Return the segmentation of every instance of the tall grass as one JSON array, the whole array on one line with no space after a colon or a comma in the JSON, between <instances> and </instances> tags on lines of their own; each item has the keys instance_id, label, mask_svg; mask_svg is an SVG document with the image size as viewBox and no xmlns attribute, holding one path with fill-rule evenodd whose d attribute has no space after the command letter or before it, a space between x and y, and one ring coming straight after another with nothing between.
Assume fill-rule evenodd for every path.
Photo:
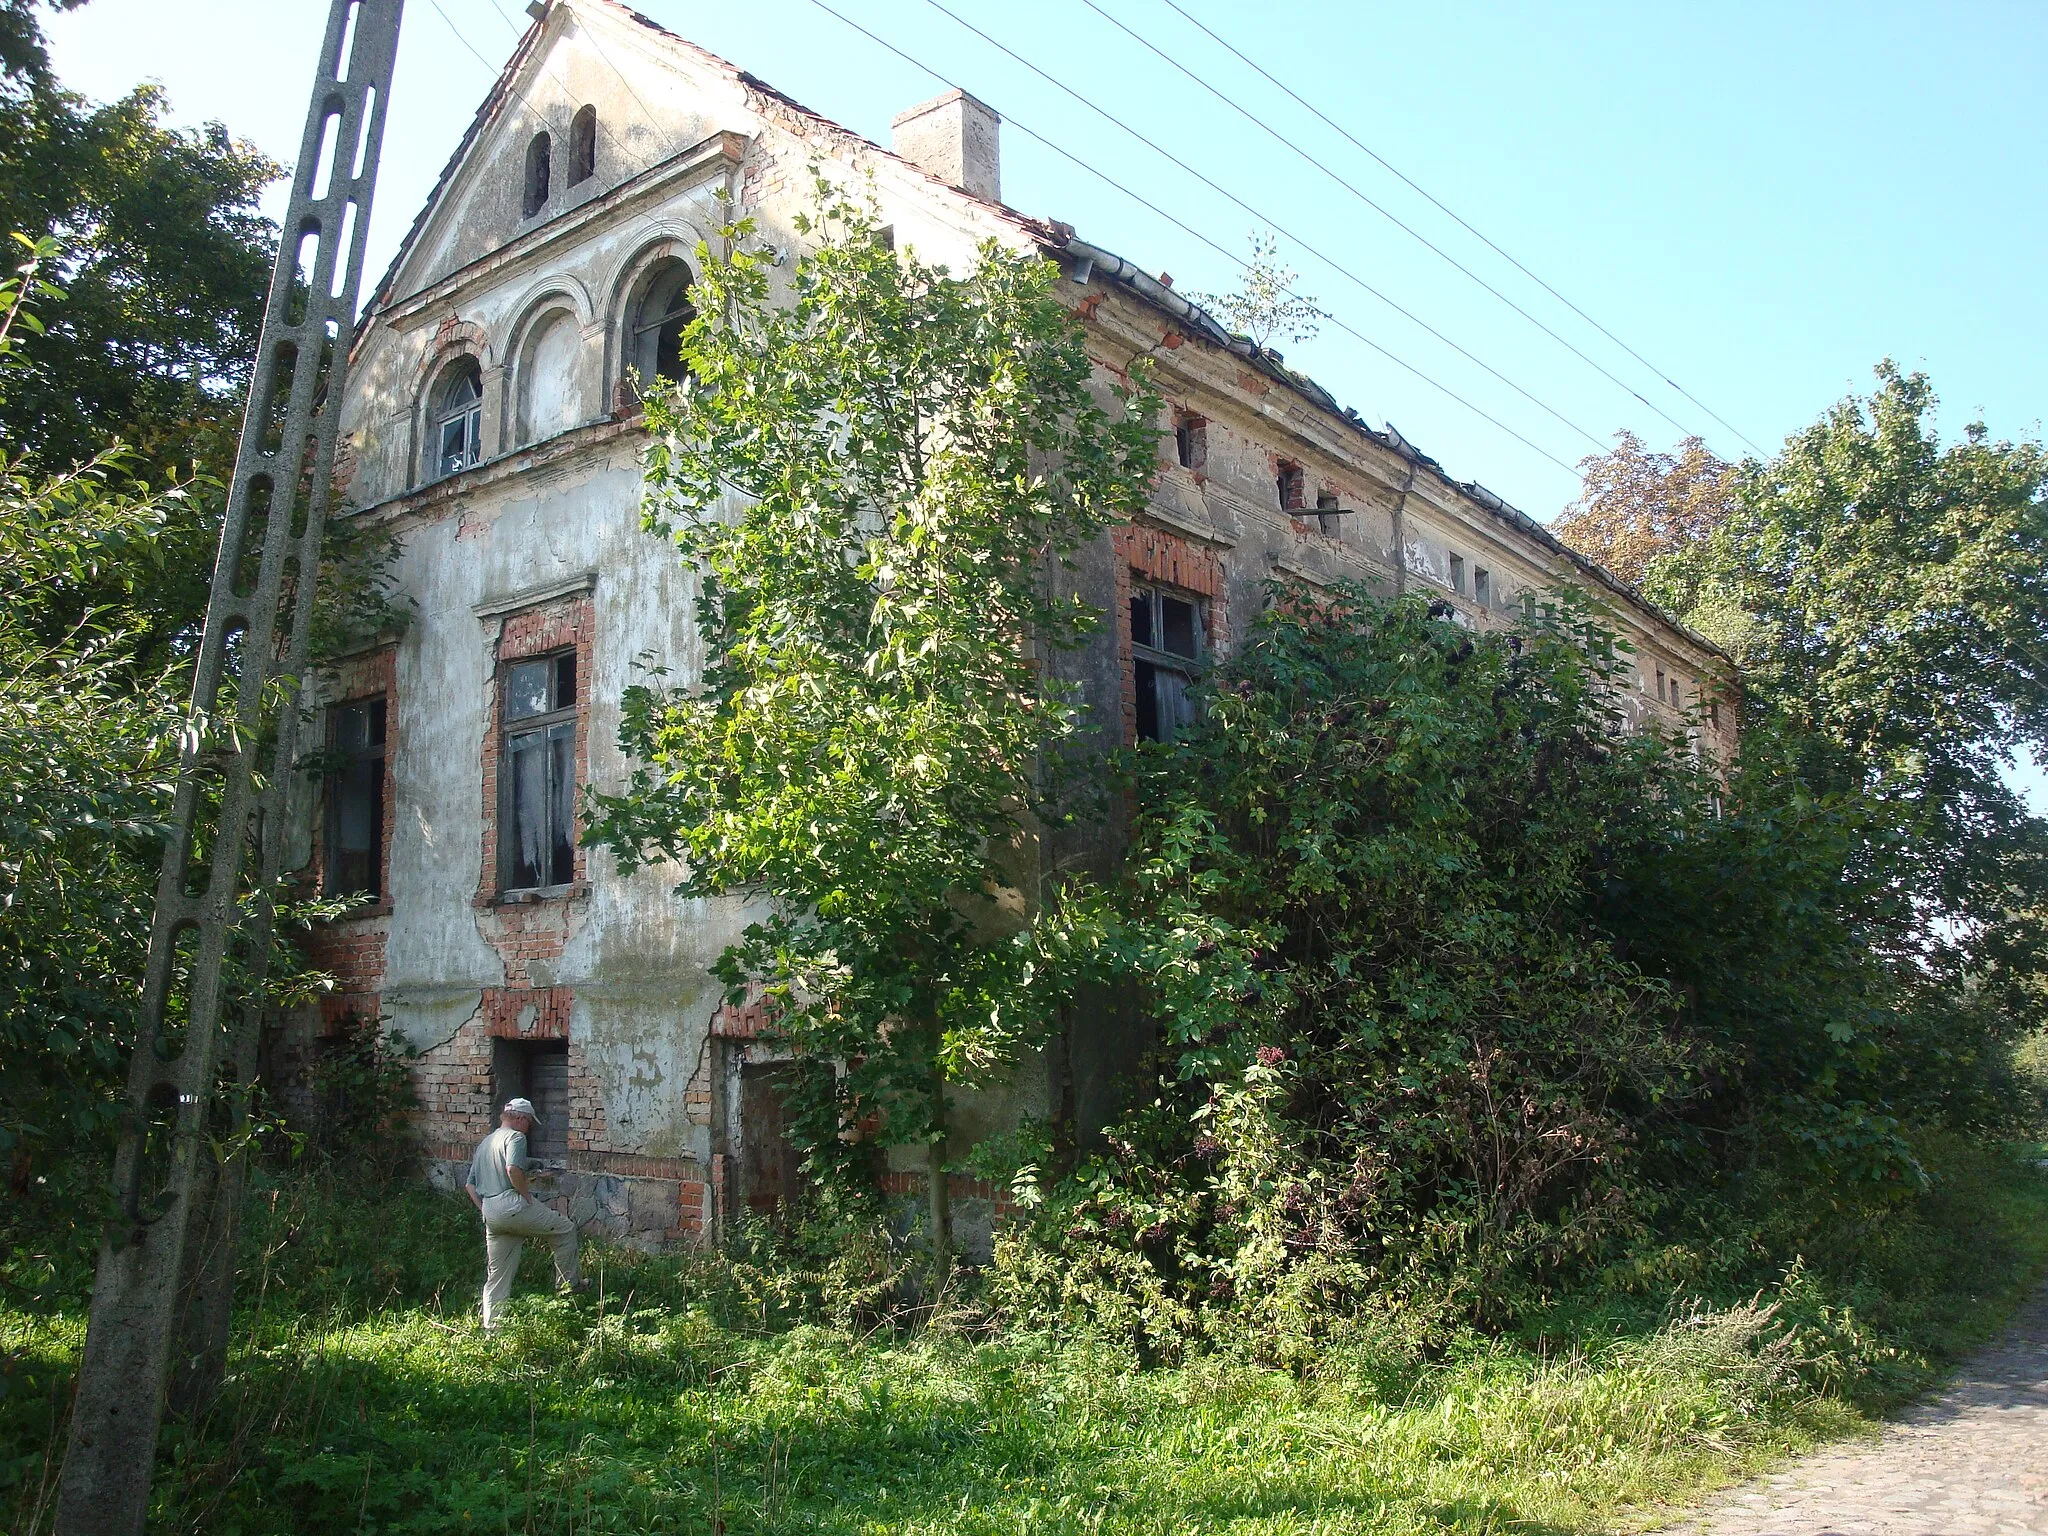
<instances>
[{"instance_id":1,"label":"tall grass","mask_svg":"<svg viewBox=\"0 0 2048 1536\"><path fill-rule=\"evenodd\" d=\"M968 1303L878 1323L835 1291L830 1268L755 1248L724 1255L591 1252L604 1295L572 1300L545 1293L536 1264L504 1330L486 1338L473 1323L481 1251L468 1207L412 1189L371 1197L304 1178L262 1192L252 1227L237 1348L226 1388L207 1417L168 1432L153 1530L239 1536L336 1533L879 1532L1593 1532L1654 1523L1661 1509L1822 1437L1852 1431L1871 1409L1925 1383L2034 1282L2048 1253L2048 1187L2029 1161L1953 1148L1941 1190L1864 1233L1862 1255L1821 1254L1782 1273L1761 1297L1704 1294L1726 1263L1676 1242L1514 1337L1407 1330L1398 1315L1361 1325L1304 1369L1281 1372L1227 1347L1172 1370L1146 1370L1114 1340L995 1327ZM52 1460L83 1325L78 1280L48 1268L41 1295L10 1284L0 1316L8 1389L0 1399L0 1529L21 1536L47 1530Z\"/></svg>"}]
</instances>

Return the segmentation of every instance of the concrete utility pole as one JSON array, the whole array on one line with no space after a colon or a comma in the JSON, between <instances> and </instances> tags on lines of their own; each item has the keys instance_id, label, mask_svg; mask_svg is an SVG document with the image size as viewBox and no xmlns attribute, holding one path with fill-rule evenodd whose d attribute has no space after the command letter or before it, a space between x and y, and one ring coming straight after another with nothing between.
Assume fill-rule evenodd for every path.
<instances>
[{"instance_id":1,"label":"concrete utility pole","mask_svg":"<svg viewBox=\"0 0 2048 1536\"><path fill-rule=\"evenodd\" d=\"M57 1536L142 1536L174 1339L223 1350L240 1185L238 1164L223 1170L210 1142L239 1122L253 1076L261 1002L250 997L224 1030L223 967L231 941L259 984L267 958L304 676L344 379L403 0L333 0L262 327L204 629L143 984L142 1027L130 1069L128 1114L115 1164L120 1210L102 1246L57 1508ZM253 839L260 852L251 908L242 924L243 850ZM210 848L199 838L210 801L218 804Z\"/></svg>"}]
</instances>

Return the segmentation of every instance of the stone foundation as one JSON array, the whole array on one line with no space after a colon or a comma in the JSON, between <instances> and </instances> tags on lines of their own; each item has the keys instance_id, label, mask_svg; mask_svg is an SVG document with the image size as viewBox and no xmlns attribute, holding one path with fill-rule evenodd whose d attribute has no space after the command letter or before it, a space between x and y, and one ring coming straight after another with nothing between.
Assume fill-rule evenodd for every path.
<instances>
[{"instance_id":1,"label":"stone foundation","mask_svg":"<svg viewBox=\"0 0 2048 1536\"><path fill-rule=\"evenodd\" d=\"M710 1232L708 1186L699 1179L633 1175L594 1169L535 1169L533 1193L551 1208L568 1215L585 1237L599 1237L650 1252L682 1242L703 1241ZM438 1156L426 1159L426 1173L433 1188L459 1194L468 1172L468 1160Z\"/></svg>"}]
</instances>

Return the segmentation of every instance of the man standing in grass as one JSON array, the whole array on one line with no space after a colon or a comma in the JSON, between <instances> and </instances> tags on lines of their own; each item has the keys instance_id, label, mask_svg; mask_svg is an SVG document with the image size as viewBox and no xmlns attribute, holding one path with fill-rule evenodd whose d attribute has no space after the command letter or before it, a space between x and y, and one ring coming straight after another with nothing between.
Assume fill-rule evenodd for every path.
<instances>
[{"instance_id":1,"label":"man standing in grass","mask_svg":"<svg viewBox=\"0 0 2048 1536\"><path fill-rule=\"evenodd\" d=\"M570 1219L530 1197L527 1135L539 1123L532 1102L520 1096L503 1105L499 1127L478 1144L464 1188L482 1216L486 1234L487 1272L482 1301L483 1327L493 1328L496 1314L508 1299L528 1236L550 1238L559 1284L573 1292L587 1291L590 1282L580 1279L576 1230Z\"/></svg>"}]
</instances>

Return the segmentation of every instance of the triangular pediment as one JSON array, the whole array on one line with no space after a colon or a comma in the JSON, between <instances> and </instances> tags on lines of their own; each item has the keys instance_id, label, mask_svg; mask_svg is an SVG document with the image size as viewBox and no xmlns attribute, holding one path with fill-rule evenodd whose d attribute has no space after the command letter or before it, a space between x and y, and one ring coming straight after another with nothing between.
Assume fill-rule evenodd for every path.
<instances>
[{"instance_id":1,"label":"triangular pediment","mask_svg":"<svg viewBox=\"0 0 2048 1536\"><path fill-rule=\"evenodd\" d=\"M450 160L371 302L376 307L403 299L724 130L751 135L758 126L743 78L733 67L608 0L555 0L544 22L529 28ZM549 196L529 213L529 157L536 134L548 135ZM576 180L577 115L594 108L594 170L587 179Z\"/></svg>"}]
</instances>

